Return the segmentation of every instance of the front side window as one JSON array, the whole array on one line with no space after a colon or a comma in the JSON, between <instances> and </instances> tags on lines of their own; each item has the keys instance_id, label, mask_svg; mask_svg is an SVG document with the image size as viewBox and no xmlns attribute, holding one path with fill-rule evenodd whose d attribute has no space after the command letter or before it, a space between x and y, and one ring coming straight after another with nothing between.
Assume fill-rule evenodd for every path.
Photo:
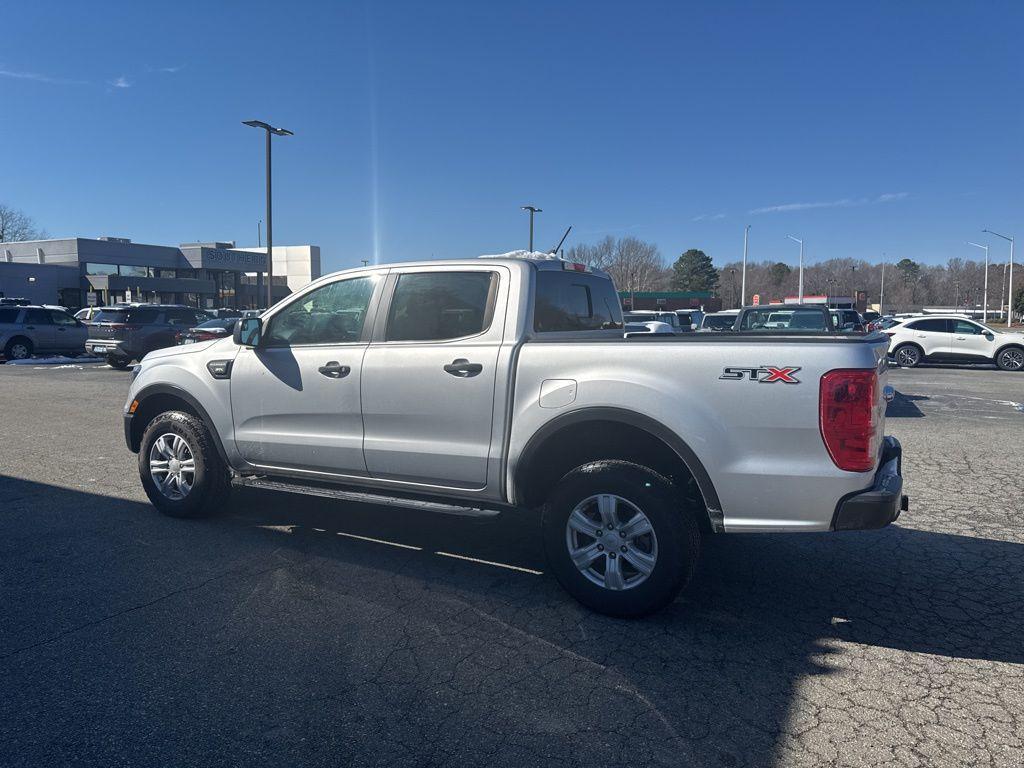
<instances>
[{"instance_id":1,"label":"front side window","mask_svg":"<svg viewBox=\"0 0 1024 768\"><path fill-rule=\"evenodd\" d=\"M536 277L536 296L534 312L534 330L538 332L585 331L621 329L623 321L618 299L611 280L590 274L567 271L538 270ZM643 322L657 320L678 325L678 319L670 313L662 313L657 316L634 314L626 316L632 322Z\"/></svg>"},{"instance_id":2,"label":"front side window","mask_svg":"<svg viewBox=\"0 0 1024 768\"><path fill-rule=\"evenodd\" d=\"M264 336L266 346L287 346L313 344L331 344L359 342L377 277L361 277L336 281L305 294L271 318Z\"/></svg>"},{"instance_id":3,"label":"front side window","mask_svg":"<svg viewBox=\"0 0 1024 768\"><path fill-rule=\"evenodd\" d=\"M964 335L979 335L983 333L983 329L981 327L969 322L960 320L956 320L954 323L954 333Z\"/></svg>"},{"instance_id":4,"label":"front side window","mask_svg":"<svg viewBox=\"0 0 1024 768\"><path fill-rule=\"evenodd\" d=\"M78 324L74 318L66 312L61 310L48 310L52 321L55 325L75 326Z\"/></svg>"},{"instance_id":5,"label":"front side window","mask_svg":"<svg viewBox=\"0 0 1024 768\"><path fill-rule=\"evenodd\" d=\"M398 279L388 314L386 341L442 341L479 334L486 330L490 325L498 280L496 272L434 272L402 274Z\"/></svg>"}]
</instances>

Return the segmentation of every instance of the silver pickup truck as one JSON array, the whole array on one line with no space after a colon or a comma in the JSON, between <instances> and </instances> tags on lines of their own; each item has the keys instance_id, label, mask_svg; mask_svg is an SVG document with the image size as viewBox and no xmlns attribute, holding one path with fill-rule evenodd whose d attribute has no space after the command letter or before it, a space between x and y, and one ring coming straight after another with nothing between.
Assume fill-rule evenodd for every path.
<instances>
[{"instance_id":1,"label":"silver pickup truck","mask_svg":"<svg viewBox=\"0 0 1024 768\"><path fill-rule=\"evenodd\" d=\"M887 370L885 336L771 330L624 339L618 295L606 273L534 253L499 257L388 265L339 272L317 280L258 317L240 320L231 338L150 352L135 369L123 416L127 445L136 453L143 487L156 508L170 515L193 518L221 509L232 484L467 515L494 515L513 508L536 510L551 571L573 596L595 610L622 617L646 614L671 602L692 576L702 536L724 533L818 531L883 527L905 510L899 442L883 435Z\"/></svg>"}]
</instances>

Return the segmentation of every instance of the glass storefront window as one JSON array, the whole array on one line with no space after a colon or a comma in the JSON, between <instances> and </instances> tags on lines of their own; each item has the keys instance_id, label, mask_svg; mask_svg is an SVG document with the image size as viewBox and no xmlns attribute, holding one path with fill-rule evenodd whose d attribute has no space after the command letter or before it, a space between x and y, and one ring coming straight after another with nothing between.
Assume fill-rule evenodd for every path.
<instances>
[{"instance_id":1,"label":"glass storefront window","mask_svg":"<svg viewBox=\"0 0 1024 768\"><path fill-rule=\"evenodd\" d=\"M86 263L85 265L86 275L118 275L118 265L112 264Z\"/></svg>"},{"instance_id":2,"label":"glass storefront window","mask_svg":"<svg viewBox=\"0 0 1024 768\"><path fill-rule=\"evenodd\" d=\"M125 265L120 265L120 273L122 276L135 277L150 277L150 268L145 266Z\"/></svg>"}]
</instances>

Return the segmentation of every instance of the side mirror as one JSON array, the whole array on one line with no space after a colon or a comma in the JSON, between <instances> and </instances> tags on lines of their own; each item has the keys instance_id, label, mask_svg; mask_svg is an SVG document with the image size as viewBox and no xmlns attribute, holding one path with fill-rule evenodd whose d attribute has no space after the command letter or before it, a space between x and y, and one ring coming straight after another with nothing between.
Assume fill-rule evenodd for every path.
<instances>
[{"instance_id":1,"label":"side mirror","mask_svg":"<svg viewBox=\"0 0 1024 768\"><path fill-rule=\"evenodd\" d=\"M262 319L258 317L241 318L235 323L233 333L233 339L236 344L252 347L257 347L260 343L262 335Z\"/></svg>"},{"instance_id":2,"label":"side mirror","mask_svg":"<svg viewBox=\"0 0 1024 768\"><path fill-rule=\"evenodd\" d=\"M985 331L983 335L987 340L992 341L993 341L995 337L993 333L988 331Z\"/></svg>"}]
</instances>

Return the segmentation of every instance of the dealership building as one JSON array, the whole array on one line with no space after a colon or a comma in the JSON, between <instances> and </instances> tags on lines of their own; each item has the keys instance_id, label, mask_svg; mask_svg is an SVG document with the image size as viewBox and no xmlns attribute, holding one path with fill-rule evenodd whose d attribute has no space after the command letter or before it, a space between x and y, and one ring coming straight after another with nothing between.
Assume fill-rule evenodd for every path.
<instances>
[{"instance_id":1,"label":"dealership building","mask_svg":"<svg viewBox=\"0 0 1024 768\"><path fill-rule=\"evenodd\" d=\"M176 247L135 243L123 238L103 237L99 238L72 238L0 243L0 297L25 298L36 303L58 304L72 308L113 304L119 302L176 303L203 308L257 308L265 305L266 248L237 248L233 242L184 243ZM306 245L273 247L273 298L275 302L321 275L319 247Z\"/></svg>"}]
</instances>

